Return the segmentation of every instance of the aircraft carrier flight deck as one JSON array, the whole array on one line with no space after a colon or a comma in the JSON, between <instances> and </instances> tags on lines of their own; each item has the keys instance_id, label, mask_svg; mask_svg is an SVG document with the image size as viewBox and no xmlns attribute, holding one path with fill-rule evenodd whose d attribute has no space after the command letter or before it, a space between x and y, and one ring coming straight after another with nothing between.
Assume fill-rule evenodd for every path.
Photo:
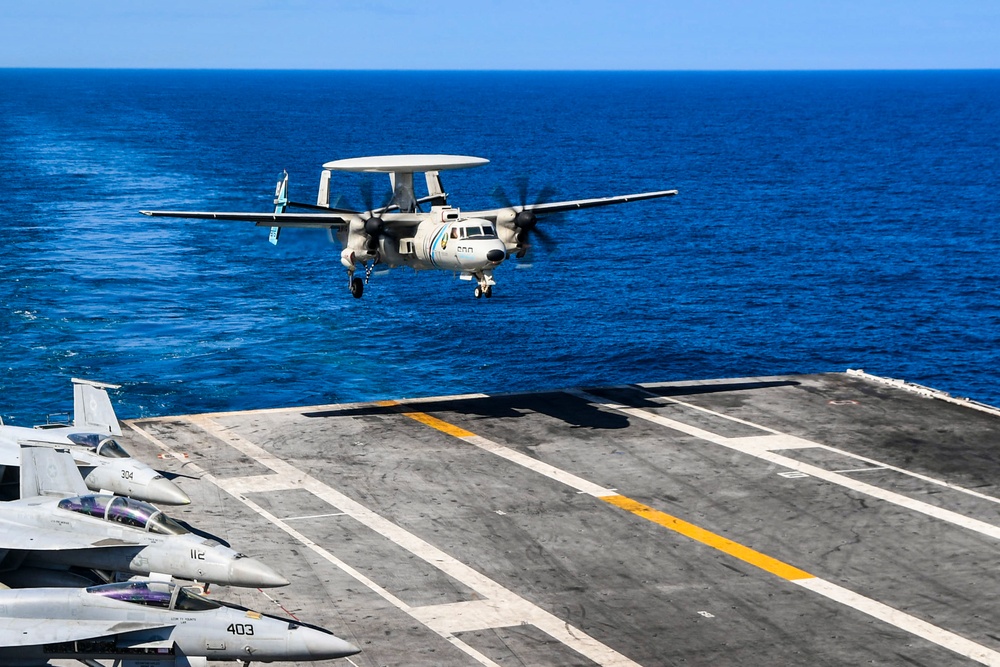
<instances>
[{"instance_id":1,"label":"aircraft carrier flight deck","mask_svg":"<svg viewBox=\"0 0 1000 667\"><path fill-rule=\"evenodd\" d=\"M288 587L262 590L212 587L210 596L325 627L364 650L337 664L367 666L894 665L1000 665L1000 411L907 384L851 372L663 383L506 395L475 395L142 419L124 422L124 442L138 457L173 473L193 503L170 513L230 541L292 581Z\"/></svg>"}]
</instances>

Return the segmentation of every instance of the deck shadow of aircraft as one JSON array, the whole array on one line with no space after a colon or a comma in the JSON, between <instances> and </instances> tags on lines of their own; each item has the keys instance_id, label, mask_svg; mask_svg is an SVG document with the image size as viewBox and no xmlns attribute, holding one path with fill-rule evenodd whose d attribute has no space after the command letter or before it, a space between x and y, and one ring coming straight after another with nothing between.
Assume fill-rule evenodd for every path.
<instances>
[{"instance_id":1,"label":"deck shadow of aircraft","mask_svg":"<svg viewBox=\"0 0 1000 667\"><path fill-rule=\"evenodd\" d=\"M667 398L747 391L790 386L799 386L800 382L788 380L756 381L682 385L654 386L632 385L622 386L587 388L585 392L634 408L662 408L664 404L653 399L651 395Z\"/></svg>"},{"instance_id":2,"label":"deck shadow of aircraft","mask_svg":"<svg viewBox=\"0 0 1000 667\"><path fill-rule=\"evenodd\" d=\"M398 414L407 412L454 413L474 418L489 419L502 419L521 418L531 413L544 414L564 422L575 428L614 430L628 428L629 416L600 409L577 396L563 392L543 392L526 394L506 394L484 397L462 398L451 398L390 405L369 405L358 407L310 412L302 412L303 416L313 418L352 416L373 416Z\"/></svg>"}]
</instances>

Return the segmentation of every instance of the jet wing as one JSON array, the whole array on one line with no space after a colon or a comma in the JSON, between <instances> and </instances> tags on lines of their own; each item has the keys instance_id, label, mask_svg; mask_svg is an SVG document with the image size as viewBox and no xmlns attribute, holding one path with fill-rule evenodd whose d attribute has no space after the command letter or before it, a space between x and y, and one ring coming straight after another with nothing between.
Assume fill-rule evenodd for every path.
<instances>
[{"instance_id":1,"label":"jet wing","mask_svg":"<svg viewBox=\"0 0 1000 667\"><path fill-rule=\"evenodd\" d=\"M67 450L44 446L38 447L21 445L20 460L20 498L25 499L38 496L51 495L69 497L89 494L90 492L72 456Z\"/></svg>"},{"instance_id":2,"label":"jet wing","mask_svg":"<svg viewBox=\"0 0 1000 667\"><path fill-rule=\"evenodd\" d=\"M503 212L513 209L519 211L523 210L532 211L537 215L545 215L587 208L606 206L677 195L678 190L666 190L600 198L596 198L538 204L495 209L483 211L469 212L463 211L464 217L494 219Z\"/></svg>"},{"instance_id":3,"label":"jet wing","mask_svg":"<svg viewBox=\"0 0 1000 667\"><path fill-rule=\"evenodd\" d=\"M140 543L126 539L106 537L97 537L74 531L72 524L68 525L65 531L59 531L44 529L18 522L5 521L0 516L0 551L54 551L78 549L92 549L142 546ZM14 504L19 501L9 501Z\"/></svg>"},{"instance_id":4,"label":"jet wing","mask_svg":"<svg viewBox=\"0 0 1000 667\"><path fill-rule=\"evenodd\" d=\"M187 211L139 211L143 214L152 217L166 217L255 222L257 226L281 227L318 228L325 229L346 226L353 216L340 213L265 213L243 212L209 212Z\"/></svg>"},{"instance_id":5,"label":"jet wing","mask_svg":"<svg viewBox=\"0 0 1000 667\"><path fill-rule=\"evenodd\" d=\"M137 621L115 620L63 619L47 622L38 618L23 618L1 617L0 622L0 648L50 644L101 638L133 632L165 628L173 628L175 624L158 621ZM59 610L60 614L66 610Z\"/></svg>"}]
</instances>

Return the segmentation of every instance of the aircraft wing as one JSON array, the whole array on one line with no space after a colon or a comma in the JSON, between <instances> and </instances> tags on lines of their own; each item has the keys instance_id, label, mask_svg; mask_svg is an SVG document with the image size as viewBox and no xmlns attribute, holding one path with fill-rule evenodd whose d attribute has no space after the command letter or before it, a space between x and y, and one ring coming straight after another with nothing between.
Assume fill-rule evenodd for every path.
<instances>
[{"instance_id":1,"label":"aircraft wing","mask_svg":"<svg viewBox=\"0 0 1000 667\"><path fill-rule=\"evenodd\" d=\"M47 622L38 618L14 618L9 617L0 617L0 648L59 643L106 637L134 632L164 628L173 628L175 624L158 621L131 621L121 620L61 619L57 622Z\"/></svg>"},{"instance_id":2,"label":"aircraft wing","mask_svg":"<svg viewBox=\"0 0 1000 667\"><path fill-rule=\"evenodd\" d=\"M20 458L20 498L24 499L46 495L69 497L89 494L90 492L72 456L68 451L44 446L38 447L21 445Z\"/></svg>"},{"instance_id":3,"label":"aircraft wing","mask_svg":"<svg viewBox=\"0 0 1000 667\"><path fill-rule=\"evenodd\" d=\"M265 213L243 212L209 212L187 211L139 211L143 214L152 217L166 217L255 222L257 226L280 227L317 228L325 229L345 226L350 222L353 216L340 213Z\"/></svg>"},{"instance_id":4,"label":"aircraft wing","mask_svg":"<svg viewBox=\"0 0 1000 667\"><path fill-rule=\"evenodd\" d=\"M138 542L117 538L98 538L72 531L72 524L64 532L38 528L21 523L6 522L0 519L0 551L56 551L76 549L96 549L118 547L129 547L142 546Z\"/></svg>"},{"instance_id":5,"label":"aircraft wing","mask_svg":"<svg viewBox=\"0 0 1000 667\"><path fill-rule=\"evenodd\" d=\"M512 207L518 211L523 210L532 211L537 215L545 215L587 208L606 206L677 195L678 190L666 190L600 198L596 198L538 204ZM511 210L511 207L506 207L484 211L462 212L467 217L494 219L503 212Z\"/></svg>"}]
</instances>

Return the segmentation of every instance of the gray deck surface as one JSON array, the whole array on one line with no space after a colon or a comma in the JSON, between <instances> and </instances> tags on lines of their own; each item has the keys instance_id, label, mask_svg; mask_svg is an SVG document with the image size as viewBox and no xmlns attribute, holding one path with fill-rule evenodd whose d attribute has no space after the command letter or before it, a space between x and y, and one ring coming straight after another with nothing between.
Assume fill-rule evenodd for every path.
<instances>
[{"instance_id":1,"label":"gray deck surface","mask_svg":"<svg viewBox=\"0 0 1000 667\"><path fill-rule=\"evenodd\" d=\"M214 587L211 595L328 628L364 649L350 660L356 665L926 665L1000 664L1000 417L839 373L671 383L517 395L425 399L393 405L359 404L136 420L127 424L125 444L141 458L178 474L194 504L169 512L263 560L290 579L291 586L263 591Z\"/></svg>"}]
</instances>

